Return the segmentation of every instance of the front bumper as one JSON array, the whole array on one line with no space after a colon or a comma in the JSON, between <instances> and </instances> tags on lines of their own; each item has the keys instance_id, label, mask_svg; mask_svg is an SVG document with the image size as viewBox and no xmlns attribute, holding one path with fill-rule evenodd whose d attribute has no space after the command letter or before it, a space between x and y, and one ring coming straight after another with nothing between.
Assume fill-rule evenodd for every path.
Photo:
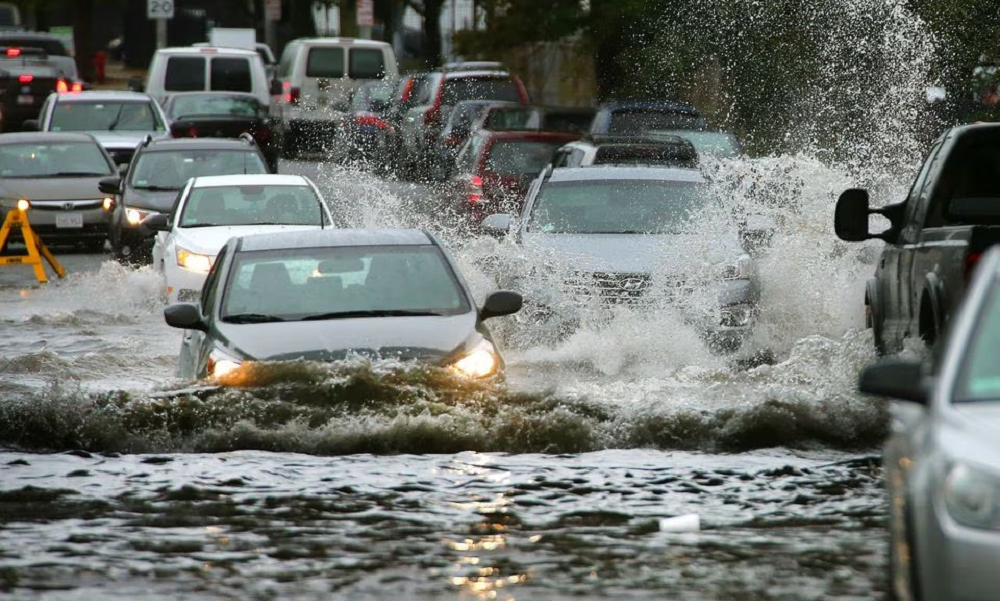
<instances>
[{"instance_id":1,"label":"front bumper","mask_svg":"<svg viewBox=\"0 0 1000 601\"><path fill-rule=\"evenodd\" d=\"M923 536L919 535L920 523L915 525L918 531L917 542L918 549L910 550L916 558L921 598L969 601L1000 601L1000 589L996 585L996 570L1000 563L1000 532L966 527L954 521L943 506L943 500L927 505Z\"/></svg>"},{"instance_id":2,"label":"front bumper","mask_svg":"<svg viewBox=\"0 0 1000 601\"><path fill-rule=\"evenodd\" d=\"M99 201L84 203L75 200L76 207L68 210L64 208L64 203L60 201L47 202L43 201L35 201L25 214L31 228L43 242L57 242L99 240L107 238L108 230L112 220L112 211L104 210ZM8 209L0 209L0 218L5 219Z\"/></svg>"}]
</instances>

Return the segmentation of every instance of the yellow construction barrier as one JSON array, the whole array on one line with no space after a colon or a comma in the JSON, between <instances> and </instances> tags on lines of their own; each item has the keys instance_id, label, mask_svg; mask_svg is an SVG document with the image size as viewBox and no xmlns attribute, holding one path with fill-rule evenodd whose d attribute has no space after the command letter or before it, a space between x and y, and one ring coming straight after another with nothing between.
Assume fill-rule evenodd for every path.
<instances>
[{"instance_id":1,"label":"yellow construction barrier","mask_svg":"<svg viewBox=\"0 0 1000 601\"><path fill-rule=\"evenodd\" d=\"M43 256L59 277L65 277L66 271L58 262L53 255L31 228L26 212L31 203L19 199L17 207L9 210L0 230L0 250L4 247L12 231L16 229L21 232L28 254L13 256L0 255L0 265L31 265L38 281L45 284L48 280L41 260Z\"/></svg>"}]
</instances>

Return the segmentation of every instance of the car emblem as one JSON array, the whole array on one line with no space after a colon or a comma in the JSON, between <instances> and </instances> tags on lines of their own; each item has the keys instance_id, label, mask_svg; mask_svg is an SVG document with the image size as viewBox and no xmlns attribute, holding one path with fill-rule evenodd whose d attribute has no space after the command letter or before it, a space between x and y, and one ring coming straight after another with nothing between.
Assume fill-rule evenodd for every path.
<instances>
[{"instance_id":1,"label":"car emblem","mask_svg":"<svg viewBox=\"0 0 1000 601\"><path fill-rule=\"evenodd\" d=\"M63 209L69 211L69 210L73 210L75 208L75 204L72 202L64 202L62 206Z\"/></svg>"},{"instance_id":2,"label":"car emblem","mask_svg":"<svg viewBox=\"0 0 1000 601\"><path fill-rule=\"evenodd\" d=\"M627 278L622 283L622 287L626 290L633 291L637 291L643 288L645 281L639 278Z\"/></svg>"}]
</instances>

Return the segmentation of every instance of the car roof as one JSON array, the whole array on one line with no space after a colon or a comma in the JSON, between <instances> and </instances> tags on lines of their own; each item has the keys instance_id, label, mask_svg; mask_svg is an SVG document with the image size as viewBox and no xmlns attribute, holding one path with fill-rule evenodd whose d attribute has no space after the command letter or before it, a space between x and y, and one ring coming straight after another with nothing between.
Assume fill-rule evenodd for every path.
<instances>
[{"instance_id":1,"label":"car roof","mask_svg":"<svg viewBox=\"0 0 1000 601\"><path fill-rule=\"evenodd\" d=\"M698 114L697 109L692 105L688 103L677 101L610 101L601 105L600 110L619 111L627 111L631 110L646 111L680 112L694 114Z\"/></svg>"},{"instance_id":2,"label":"car roof","mask_svg":"<svg viewBox=\"0 0 1000 601\"><path fill-rule=\"evenodd\" d=\"M238 48L211 46L200 46L196 47L171 47L158 49L156 53L183 55L198 55L223 54L249 56L259 56L256 50Z\"/></svg>"},{"instance_id":3,"label":"car roof","mask_svg":"<svg viewBox=\"0 0 1000 601\"><path fill-rule=\"evenodd\" d=\"M148 102L152 100L152 97L145 93L132 91L116 90L88 90L88 91L57 93L57 98L59 102L98 101L141 101Z\"/></svg>"},{"instance_id":4,"label":"car roof","mask_svg":"<svg viewBox=\"0 0 1000 601\"><path fill-rule=\"evenodd\" d=\"M355 45L361 47L378 47L383 48L391 45L384 41L354 38L328 37L306 37L304 38L297 38L288 43L302 43L326 45Z\"/></svg>"},{"instance_id":5,"label":"car roof","mask_svg":"<svg viewBox=\"0 0 1000 601\"><path fill-rule=\"evenodd\" d=\"M308 186L308 180L304 176L285 174L235 174L233 175L205 176L193 178L193 187L197 188L240 185L275 185Z\"/></svg>"},{"instance_id":6,"label":"car roof","mask_svg":"<svg viewBox=\"0 0 1000 601\"><path fill-rule=\"evenodd\" d=\"M239 252L289 249L354 246L411 246L437 244L435 240L422 229L371 229L326 228L319 230L280 232L248 235L240 238Z\"/></svg>"},{"instance_id":7,"label":"car roof","mask_svg":"<svg viewBox=\"0 0 1000 601\"><path fill-rule=\"evenodd\" d=\"M97 144L96 140L91 134L82 132L14 132L0 134L0 144L17 143L23 143L36 141L57 142L75 142L88 141Z\"/></svg>"},{"instance_id":8,"label":"car roof","mask_svg":"<svg viewBox=\"0 0 1000 601\"><path fill-rule=\"evenodd\" d=\"M256 147L248 144L245 140L237 138L215 138L205 137L203 138L161 138L153 139L146 145L140 148L144 152L175 150L220 149L239 149L253 151Z\"/></svg>"},{"instance_id":9,"label":"car roof","mask_svg":"<svg viewBox=\"0 0 1000 601\"><path fill-rule=\"evenodd\" d=\"M566 167L553 170L548 181L553 182L606 180L659 180L689 182L703 182L707 181L700 171L692 168L645 166L637 167L631 166L595 165L584 167Z\"/></svg>"},{"instance_id":10,"label":"car roof","mask_svg":"<svg viewBox=\"0 0 1000 601\"><path fill-rule=\"evenodd\" d=\"M462 78L481 79L485 78L498 79L514 79L514 77L510 72L503 70L477 70L473 71L440 71L437 73L445 77L443 79L455 79Z\"/></svg>"}]
</instances>

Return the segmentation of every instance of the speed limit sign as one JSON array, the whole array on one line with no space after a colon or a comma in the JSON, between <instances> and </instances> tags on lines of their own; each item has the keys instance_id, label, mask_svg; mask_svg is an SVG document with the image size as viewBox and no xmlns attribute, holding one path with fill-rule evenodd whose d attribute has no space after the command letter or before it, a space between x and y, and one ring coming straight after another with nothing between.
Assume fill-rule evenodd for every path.
<instances>
[{"instance_id":1,"label":"speed limit sign","mask_svg":"<svg viewBox=\"0 0 1000 601\"><path fill-rule=\"evenodd\" d=\"M147 19L172 19L174 16L174 0L147 0Z\"/></svg>"}]
</instances>

